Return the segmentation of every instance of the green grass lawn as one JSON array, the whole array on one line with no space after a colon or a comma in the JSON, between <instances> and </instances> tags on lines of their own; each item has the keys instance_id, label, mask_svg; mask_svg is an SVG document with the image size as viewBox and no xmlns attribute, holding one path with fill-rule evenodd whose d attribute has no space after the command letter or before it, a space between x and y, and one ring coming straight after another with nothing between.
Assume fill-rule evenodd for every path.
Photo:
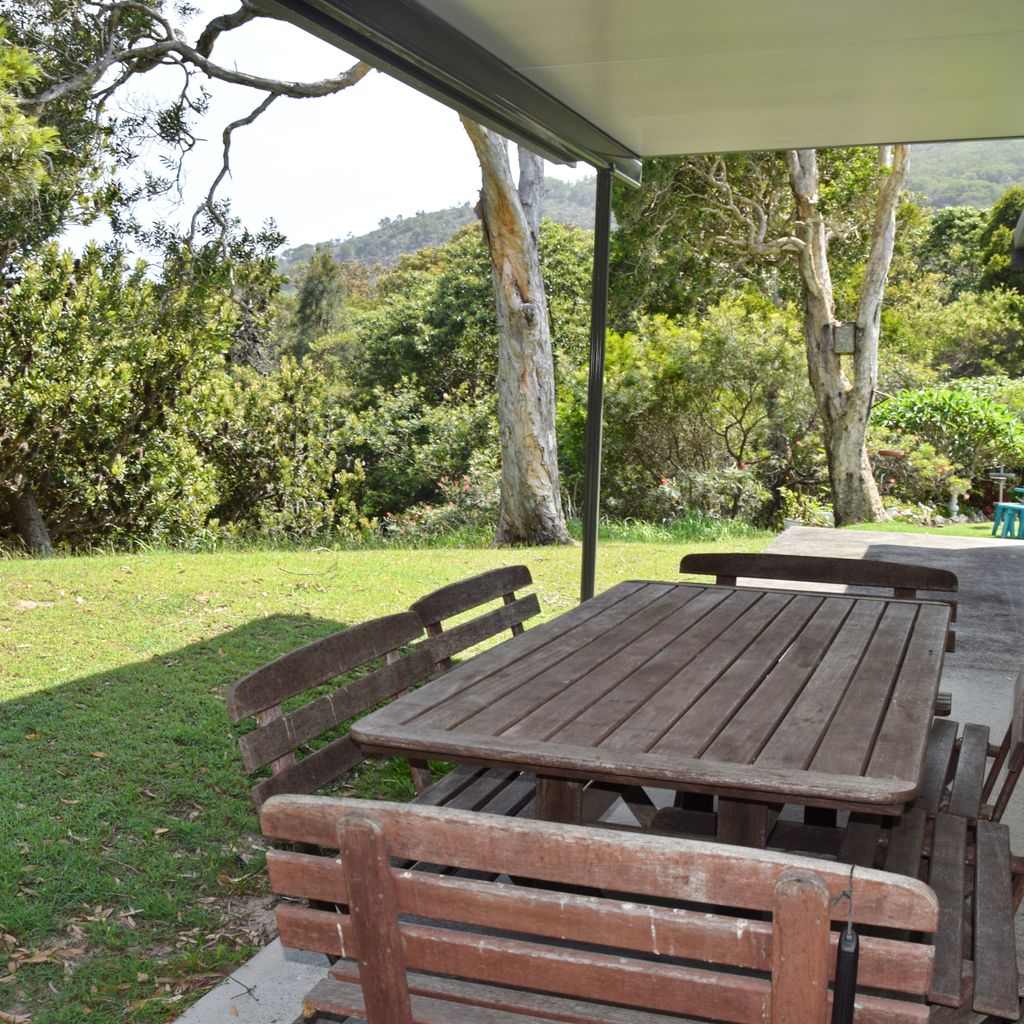
<instances>
[{"instance_id":1,"label":"green grass lawn","mask_svg":"<svg viewBox=\"0 0 1024 1024\"><path fill-rule=\"evenodd\" d=\"M932 526L923 526L912 524L887 521L886 522L857 524L846 528L856 530L880 532L908 533L986 538L992 538L992 522L959 524L942 527Z\"/></svg>"},{"instance_id":2,"label":"green grass lawn","mask_svg":"<svg viewBox=\"0 0 1024 1024\"><path fill-rule=\"evenodd\" d=\"M226 686L261 663L342 626L398 610L439 585L501 564L528 563L545 616L565 611L578 601L579 547L560 549L445 549L346 551L231 551L207 554L166 553L0 561L0 957L0 1021L27 1019L33 1024L168 1021L265 942L272 927L259 833L221 696ZM760 550L771 536L749 533L720 543L684 544L647 532L645 544L610 539L598 550L598 589L628 578L675 579L680 557L689 550Z\"/></svg>"}]
</instances>

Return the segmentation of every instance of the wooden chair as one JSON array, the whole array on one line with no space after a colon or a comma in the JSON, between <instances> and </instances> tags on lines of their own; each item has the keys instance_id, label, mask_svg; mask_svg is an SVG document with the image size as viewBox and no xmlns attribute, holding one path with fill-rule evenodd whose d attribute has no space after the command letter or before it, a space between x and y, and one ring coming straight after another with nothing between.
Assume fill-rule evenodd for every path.
<instances>
[{"instance_id":1,"label":"wooden chair","mask_svg":"<svg viewBox=\"0 0 1024 1024\"><path fill-rule=\"evenodd\" d=\"M820 1024L828 1018L838 933L830 927L851 913L856 925L932 933L939 922L934 894L919 881L817 860L760 850L386 803L304 797L277 797L264 804L260 818L266 836L339 850L338 859L271 850L267 857L272 889L279 894L332 904L326 911L282 902L275 913L283 945L343 957L304 999L304 1015L354 1015L373 1024L534 1024L552 1020L582 1024L665 1024L692 1016L737 1024ZM862 937L854 1012L859 1024L927 1022L930 1008L921 1000L931 981L933 948L926 940ZM395 867L395 860L454 865L467 873L442 877ZM533 880L535 885L480 880L480 872L495 879Z\"/></svg>"},{"instance_id":2,"label":"wooden chair","mask_svg":"<svg viewBox=\"0 0 1024 1024\"><path fill-rule=\"evenodd\" d=\"M452 668L452 657L509 628L513 636L523 632L523 622L541 612L535 593L517 598L515 592L533 584L531 575L526 565L515 565L489 571L443 587L416 601L411 607L432 641L437 672L442 672ZM500 598L504 605L469 620L445 629L444 621Z\"/></svg>"},{"instance_id":3,"label":"wooden chair","mask_svg":"<svg viewBox=\"0 0 1024 1024\"><path fill-rule=\"evenodd\" d=\"M255 715L257 727L238 738L244 769L251 774L270 765L271 775L256 780L250 791L257 810L269 796L282 793L310 793L323 788L365 761L362 749L344 732L345 723L433 675L433 654L425 642L404 650L423 638L422 626L411 611L367 621L303 646L259 668L231 686L226 695L229 719L233 724ZM432 784L425 770L412 772L418 801L507 814L525 813L533 807L535 778L520 773L472 767L461 768ZM322 687L326 690L301 704L301 698ZM325 686L337 679L332 689Z\"/></svg>"}]
</instances>

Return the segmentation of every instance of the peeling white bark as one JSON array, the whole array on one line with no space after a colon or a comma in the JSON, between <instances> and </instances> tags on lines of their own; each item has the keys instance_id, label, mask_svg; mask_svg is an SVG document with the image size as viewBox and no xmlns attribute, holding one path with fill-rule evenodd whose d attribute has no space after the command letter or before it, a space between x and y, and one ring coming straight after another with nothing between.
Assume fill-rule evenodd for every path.
<instances>
[{"instance_id":1,"label":"peeling white bark","mask_svg":"<svg viewBox=\"0 0 1024 1024\"><path fill-rule=\"evenodd\" d=\"M539 261L538 238L543 181L543 161L520 147L520 178L518 188L514 182L505 139L463 117L463 123L477 153L483 175L478 211L491 257L499 336L498 365L498 417L501 454L501 511L496 539L497 543L570 543L560 499L555 428L555 395L552 347L547 302Z\"/></svg>"}]
</instances>

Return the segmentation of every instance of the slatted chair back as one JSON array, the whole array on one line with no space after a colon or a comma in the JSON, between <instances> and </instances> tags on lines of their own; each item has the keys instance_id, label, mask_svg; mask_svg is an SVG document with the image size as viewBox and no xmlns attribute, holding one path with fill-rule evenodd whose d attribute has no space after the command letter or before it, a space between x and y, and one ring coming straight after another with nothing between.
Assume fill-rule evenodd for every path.
<instances>
[{"instance_id":1,"label":"slatted chair back","mask_svg":"<svg viewBox=\"0 0 1024 1024\"><path fill-rule=\"evenodd\" d=\"M416 601L411 608L431 638L437 671L442 672L450 668L454 656L508 629L513 636L523 632L523 622L541 612L535 593L516 598L516 591L533 584L528 566L514 565L485 572L441 588ZM444 626L445 621L501 598L503 605L454 626Z\"/></svg>"},{"instance_id":2,"label":"slatted chair back","mask_svg":"<svg viewBox=\"0 0 1024 1024\"><path fill-rule=\"evenodd\" d=\"M982 801L990 810L985 816L997 821L1001 820L1024 767L1024 669L1018 675L1014 685L1010 724L986 777L982 793ZM1002 781L994 800L991 796L1002 773Z\"/></svg>"},{"instance_id":3,"label":"slatted chair back","mask_svg":"<svg viewBox=\"0 0 1024 1024\"><path fill-rule=\"evenodd\" d=\"M958 589L958 577L950 571L924 566L878 560L764 553L727 553L687 554L680 562L680 572L716 576L716 583L735 586L738 577L842 585L890 590L895 598L915 598L920 591L956 593Z\"/></svg>"},{"instance_id":4,"label":"slatted chair back","mask_svg":"<svg viewBox=\"0 0 1024 1024\"><path fill-rule=\"evenodd\" d=\"M402 656L399 650L424 636L418 618L409 611L361 623L306 645L262 666L231 686L225 695L230 722L236 723L255 715L258 727L238 738L244 767L250 774L270 764L272 775L255 782L250 793L257 808L272 794L314 792L365 760L361 750L346 733L319 744L325 733L334 733L342 724L432 675L433 657L425 643ZM295 699L359 669L370 669L365 674L342 681L303 704Z\"/></svg>"},{"instance_id":5,"label":"slatted chair back","mask_svg":"<svg viewBox=\"0 0 1024 1024\"><path fill-rule=\"evenodd\" d=\"M304 1011L364 1017L372 1024L408 1024L431 1021L489 1024L551 1019L582 1024L656 1024L672 1013L743 1024L820 1024L828 1019L838 931L849 910L856 925L931 933L937 928L938 908L934 893L919 880L858 868L852 877L852 905L843 895L851 886L847 865L761 850L407 805L298 796L271 799L260 812L266 836L340 851L336 859L270 849L268 865L272 889L282 895L332 904L327 910L285 902L277 907L277 925L284 945L346 958L306 998ZM860 1024L927 1022L933 946L924 941L862 937L854 1019ZM456 866L461 872L447 875L408 871L397 865L410 861Z\"/></svg>"}]
</instances>

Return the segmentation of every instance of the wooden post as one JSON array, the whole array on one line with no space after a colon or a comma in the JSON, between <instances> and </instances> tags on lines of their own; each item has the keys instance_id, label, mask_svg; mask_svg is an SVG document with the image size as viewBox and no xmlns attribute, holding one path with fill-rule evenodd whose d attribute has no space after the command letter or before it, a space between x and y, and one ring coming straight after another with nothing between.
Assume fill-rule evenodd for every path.
<instances>
[{"instance_id":1,"label":"wooden post","mask_svg":"<svg viewBox=\"0 0 1024 1024\"><path fill-rule=\"evenodd\" d=\"M772 1024L820 1024L827 1020L828 1006L830 907L829 889L818 876L787 872L776 881L773 897L772 967Z\"/></svg>"},{"instance_id":2,"label":"wooden post","mask_svg":"<svg viewBox=\"0 0 1024 1024\"><path fill-rule=\"evenodd\" d=\"M396 901L388 856L381 828L373 819L365 815L354 813L343 817L338 824L338 846L349 889L349 910L357 946L356 952L368 1024L413 1024L413 1020L406 977L403 943L399 927Z\"/></svg>"}]
</instances>

